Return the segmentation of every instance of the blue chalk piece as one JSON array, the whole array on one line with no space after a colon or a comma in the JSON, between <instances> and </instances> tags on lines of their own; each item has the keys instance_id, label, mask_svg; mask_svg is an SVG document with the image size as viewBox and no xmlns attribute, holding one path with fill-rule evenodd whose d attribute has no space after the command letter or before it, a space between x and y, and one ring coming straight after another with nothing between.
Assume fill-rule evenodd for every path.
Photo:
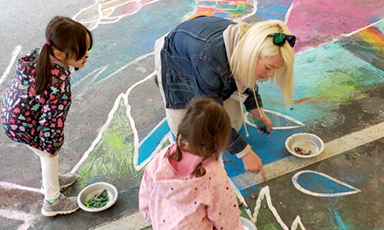
<instances>
[{"instance_id":1,"label":"blue chalk piece","mask_svg":"<svg viewBox=\"0 0 384 230\"><path fill-rule=\"evenodd\" d=\"M267 135L271 133L268 131L266 126L263 121L256 119L255 119L253 120L256 125L258 129L258 130L263 131L266 135L267 133Z\"/></svg>"},{"instance_id":2,"label":"blue chalk piece","mask_svg":"<svg viewBox=\"0 0 384 230\"><path fill-rule=\"evenodd\" d=\"M264 127L260 127L259 130L264 132L265 134L269 134L271 133L267 130L266 126L262 126Z\"/></svg>"}]
</instances>

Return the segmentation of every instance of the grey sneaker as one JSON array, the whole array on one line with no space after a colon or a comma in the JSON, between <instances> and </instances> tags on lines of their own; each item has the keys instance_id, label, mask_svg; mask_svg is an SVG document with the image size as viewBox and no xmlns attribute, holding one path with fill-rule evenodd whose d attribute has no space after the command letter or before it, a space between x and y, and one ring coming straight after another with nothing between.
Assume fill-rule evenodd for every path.
<instances>
[{"instance_id":1,"label":"grey sneaker","mask_svg":"<svg viewBox=\"0 0 384 230\"><path fill-rule=\"evenodd\" d=\"M55 216L58 214L69 214L76 211L79 207L77 203L77 197L66 197L65 195L61 194L60 195L57 201L52 205L50 205L45 199L43 205L41 212L43 216Z\"/></svg>"},{"instance_id":2,"label":"grey sneaker","mask_svg":"<svg viewBox=\"0 0 384 230\"><path fill-rule=\"evenodd\" d=\"M59 183L60 189L68 187L76 182L77 179L75 174L71 173L68 173L63 175L59 174ZM43 186L42 186L40 190L41 193L44 194L45 194L45 190Z\"/></svg>"}]
</instances>

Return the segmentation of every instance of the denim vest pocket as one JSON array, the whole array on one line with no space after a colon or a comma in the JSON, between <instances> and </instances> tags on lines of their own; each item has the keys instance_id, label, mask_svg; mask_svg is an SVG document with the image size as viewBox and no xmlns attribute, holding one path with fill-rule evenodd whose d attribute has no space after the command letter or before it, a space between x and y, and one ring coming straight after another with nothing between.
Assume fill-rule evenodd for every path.
<instances>
[{"instance_id":1,"label":"denim vest pocket","mask_svg":"<svg viewBox=\"0 0 384 230\"><path fill-rule=\"evenodd\" d=\"M197 95L196 79L194 75L193 69L189 60L180 57L174 56L170 53L166 51L165 53L166 61L166 74L167 90L166 94L168 94L169 100L171 107L178 109L185 108L188 103L191 99Z\"/></svg>"}]
</instances>

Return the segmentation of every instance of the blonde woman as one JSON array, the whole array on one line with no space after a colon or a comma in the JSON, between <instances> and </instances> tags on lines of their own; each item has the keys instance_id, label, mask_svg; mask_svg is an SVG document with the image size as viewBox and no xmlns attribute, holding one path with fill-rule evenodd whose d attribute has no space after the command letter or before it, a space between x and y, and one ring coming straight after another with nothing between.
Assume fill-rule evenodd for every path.
<instances>
[{"instance_id":1,"label":"blonde woman","mask_svg":"<svg viewBox=\"0 0 384 230\"><path fill-rule=\"evenodd\" d=\"M177 134L177 128L185 114L188 103L193 97L206 96L211 97L224 106L231 119L232 133L227 149L229 153L233 154L242 159L246 171L250 172L259 173L267 180L261 160L251 147L238 133L243 124L245 125L243 114L243 106L252 114L254 118L262 121L266 126L266 130L258 131L265 136L272 131L272 122L264 112L261 98L258 92L257 82L270 80L275 82L279 86L284 97L287 108L289 107L293 97L292 77L294 58L294 46L296 39L282 21L276 20L260 22L252 26L242 22L237 24L229 20L215 17L198 17L182 23L166 35L157 40L155 46L155 62L157 74L157 80L165 105L167 122L173 133Z\"/></svg>"}]
</instances>

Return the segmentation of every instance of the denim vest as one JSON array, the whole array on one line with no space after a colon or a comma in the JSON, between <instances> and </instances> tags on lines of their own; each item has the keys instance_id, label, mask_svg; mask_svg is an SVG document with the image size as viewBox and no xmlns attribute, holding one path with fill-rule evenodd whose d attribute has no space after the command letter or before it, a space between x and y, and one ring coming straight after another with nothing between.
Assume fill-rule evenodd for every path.
<instances>
[{"instance_id":1,"label":"denim vest","mask_svg":"<svg viewBox=\"0 0 384 230\"><path fill-rule=\"evenodd\" d=\"M223 37L224 30L230 25L235 23L229 20L215 17L198 17L182 23L178 26L165 37L164 45L161 51L162 83L166 101L166 108L173 109L185 109L192 98L200 96L209 96L221 104L233 94L237 90L236 81L232 78ZM240 152L248 145L244 140L233 128L231 138L227 149L232 155ZM249 95L244 104L247 110L249 110L257 108L252 89L244 91ZM259 105L262 107L260 96L256 94Z\"/></svg>"}]
</instances>

